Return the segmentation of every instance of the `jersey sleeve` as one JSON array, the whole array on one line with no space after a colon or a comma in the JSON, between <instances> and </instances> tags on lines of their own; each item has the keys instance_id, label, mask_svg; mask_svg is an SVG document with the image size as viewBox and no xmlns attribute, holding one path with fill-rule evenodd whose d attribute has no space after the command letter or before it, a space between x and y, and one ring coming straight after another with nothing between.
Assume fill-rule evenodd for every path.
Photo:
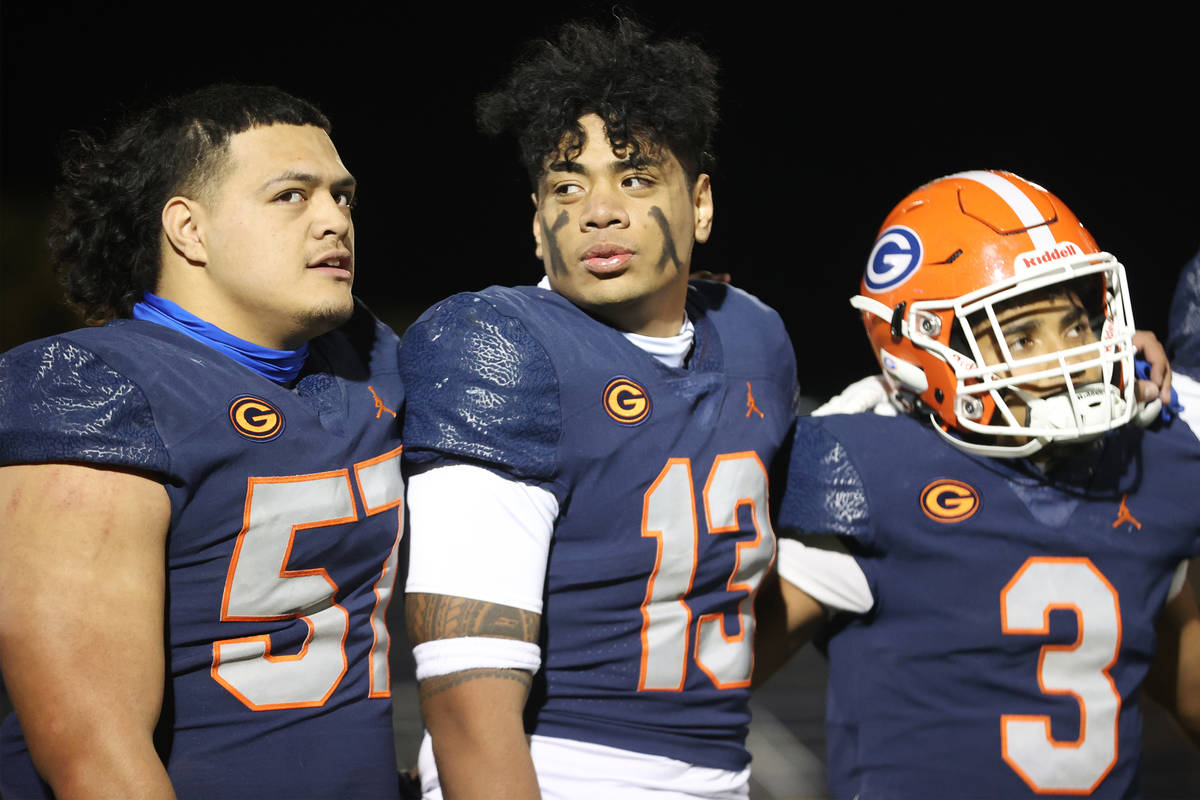
<instances>
[{"instance_id":1,"label":"jersey sleeve","mask_svg":"<svg viewBox=\"0 0 1200 800\"><path fill-rule=\"evenodd\" d=\"M1187 263L1180 272L1172 299L1168 320L1168 334L1166 346L1174 372L1183 372L1200 380L1200 253L1196 253Z\"/></svg>"},{"instance_id":2,"label":"jersey sleeve","mask_svg":"<svg viewBox=\"0 0 1200 800\"><path fill-rule=\"evenodd\" d=\"M818 418L800 416L795 428L779 512L779 527L801 535L837 534L867 545L871 544L871 529L867 495L863 481L848 452L839 440L828 431Z\"/></svg>"},{"instance_id":3,"label":"jersey sleeve","mask_svg":"<svg viewBox=\"0 0 1200 800\"><path fill-rule=\"evenodd\" d=\"M60 337L31 343L0 356L0 464L78 462L127 467L170 475L169 453L157 430L151 406L140 388L91 351Z\"/></svg>"},{"instance_id":4,"label":"jersey sleeve","mask_svg":"<svg viewBox=\"0 0 1200 800\"><path fill-rule=\"evenodd\" d=\"M557 375L547 352L516 318L502 314L487 298L476 294L458 294L434 306L407 330L401 345L400 362L406 397L404 430L405 456L411 470L422 470L439 463L471 463L548 489L564 500L554 483L557 476L561 416Z\"/></svg>"},{"instance_id":5,"label":"jersey sleeve","mask_svg":"<svg viewBox=\"0 0 1200 800\"><path fill-rule=\"evenodd\" d=\"M874 605L875 553L874 529L870 522L869 505L864 482L847 449L818 417L799 417L794 430L778 516L781 537L797 538L801 544L780 539L779 575L806 592L828 609L864 613Z\"/></svg>"}]
</instances>

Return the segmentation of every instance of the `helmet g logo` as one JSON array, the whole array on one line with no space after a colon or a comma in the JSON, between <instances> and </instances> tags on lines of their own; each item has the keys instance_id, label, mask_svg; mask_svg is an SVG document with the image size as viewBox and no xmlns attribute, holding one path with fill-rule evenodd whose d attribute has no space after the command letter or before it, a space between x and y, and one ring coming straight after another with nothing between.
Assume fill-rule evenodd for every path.
<instances>
[{"instance_id":1,"label":"helmet g logo","mask_svg":"<svg viewBox=\"0 0 1200 800\"><path fill-rule=\"evenodd\" d=\"M604 410L617 422L630 425L639 424L647 418L650 412L650 398L642 387L627 377L616 377L610 381L604 389L603 398Z\"/></svg>"},{"instance_id":2,"label":"helmet g logo","mask_svg":"<svg viewBox=\"0 0 1200 800\"><path fill-rule=\"evenodd\" d=\"M870 254L864 280L868 289L875 292L883 292L894 288L905 282L919 268L922 257L922 243L916 232L907 227L898 225L887 228L877 240Z\"/></svg>"}]
</instances>

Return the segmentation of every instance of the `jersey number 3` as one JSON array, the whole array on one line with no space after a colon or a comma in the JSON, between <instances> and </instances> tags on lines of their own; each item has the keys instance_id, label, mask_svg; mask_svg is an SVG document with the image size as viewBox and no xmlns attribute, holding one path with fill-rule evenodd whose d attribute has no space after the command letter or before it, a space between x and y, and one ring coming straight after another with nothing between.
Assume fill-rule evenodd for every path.
<instances>
[{"instance_id":1,"label":"jersey number 3","mask_svg":"<svg viewBox=\"0 0 1200 800\"><path fill-rule=\"evenodd\" d=\"M1119 601L1115 589L1088 558L1037 557L1028 559L1001 593L1002 628L1006 635L1048 635L1050 610L1063 608L1076 614L1079 634L1073 644L1043 646L1036 673L1042 693L1073 696L1079 705L1080 729L1077 741L1059 741L1052 738L1050 717L1034 715L1003 715L1001 719L1003 758L1036 793L1089 794L1111 770L1117 758L1117 729L1121 699L1108 672L1117 660L1121 637Z\"/></svg>"},{"instance_id":2,"label":"jersey number 3","mask_svg":"<svg viewBox=\"0 0 1200 800\"><path fill-rule=\"evenodd\" d=\"M688 597L696 570L699 548L699 534L690 458L670 459L644 496L642 537L657 539L657 558L643 604L642 652L638 690L680 691L685 685L693 616ZM717 455L703 489L705 520L709 536L741 532L737 511L748 505L756 536L737 543L733 568L725 591L744 594L737 605L739 628L732 636L726 630L724 613L701 614L695 625L695 662L718 689L748 687L753 663L754 601L756 590L775 553L775 539L769 518L766 471L755 451Z\"/></svg>"},{"instance_id":3,"label":"jersey number 3","mask_svg":"<svg viewBox=\"0 0 1200 800\"><path fill-rule=\"evenodd\" d=\"M357 518L350 471L345 469L320 474L249 479L243 523L228 572L222 606L222 621L303 619L310 631L298 654L273 655L268 634L214 642L213 678L246 706L258 710L320 706L329 698L347 670L345 646L350 620L347 610L333 601L338 588L325 569L288 570L294 537L303 530L354 522ZM402 528L403 485L399 449L380 457L355 464L353 470L360 491L363 507L368 516L391 510L397 515L396 538L382 563L374 589L376 598L370 621L374 637L369 656L370 697L390 696L387 659L389 638L384 618L396 576L397 548Z\"/></svg>"}]
</instances>

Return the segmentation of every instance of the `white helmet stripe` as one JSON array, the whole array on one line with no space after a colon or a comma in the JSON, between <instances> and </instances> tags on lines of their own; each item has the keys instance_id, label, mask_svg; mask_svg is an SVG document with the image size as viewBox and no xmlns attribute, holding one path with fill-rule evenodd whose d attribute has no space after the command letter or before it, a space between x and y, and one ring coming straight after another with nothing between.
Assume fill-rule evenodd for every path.
<instances>
[{"instance_id":1,"label":"white helmet stripe","mask_svg":"<svg viewBox=\"0 0 1200 800\"><path fill-rule=\"evenodd\" d=\"M993 191L1005 201L1017 216L1023 225L1029 228L1026 232L1031 237L1034 250L1048 249L1057 244L1047 225L1043 225L1044 217L1031 200L1009 180L994 173L983 171L968 171L948 176L954 178L964 178L980 183Z\"/></svg>"}]
</instances>

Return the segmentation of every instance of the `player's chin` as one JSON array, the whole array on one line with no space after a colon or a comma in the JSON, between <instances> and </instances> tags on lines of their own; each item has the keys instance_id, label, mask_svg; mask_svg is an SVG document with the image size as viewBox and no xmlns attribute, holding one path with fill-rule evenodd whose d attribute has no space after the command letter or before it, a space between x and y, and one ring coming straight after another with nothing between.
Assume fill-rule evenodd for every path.
<instances>
[{"instance_id":1,"label":"player's chin","mask_svg":"<svg viewBox=\"0 0 1200 800\"><path fill-rule=\"evenodd\" d=\"M656 293L659 287L648 285L627 273L587 283L579 293L581 305L591 305L597 307L618 306L642 300Z\"/></svg>"},{"instance_id":2,"label":"player's chin","mask_svg":"<svg viewBox=\"0 0 1200 800\"><path fill-rule=\"evenodd\" d=\"M344 298L330 299L322 303L310 306L303 315L302 323L303 327L309 334L310 338L324 334L340 326L349 320L353 314L354 308L353 298L347 288Z\"/></svg>"}]
</instances>

